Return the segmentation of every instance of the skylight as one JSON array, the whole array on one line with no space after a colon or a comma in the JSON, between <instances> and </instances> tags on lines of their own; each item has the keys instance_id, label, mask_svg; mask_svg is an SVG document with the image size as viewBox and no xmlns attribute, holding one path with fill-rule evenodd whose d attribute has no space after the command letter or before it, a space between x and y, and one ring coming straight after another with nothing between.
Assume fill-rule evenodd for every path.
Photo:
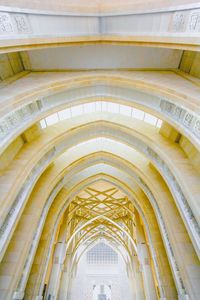
<instances>
[{"instance_id":1,"label":"skylight","mask_svg":"<svg viewBox=\"0 0 200 300\"><path fill-rule=\"evenodd\" d=\"M123 105L111 102L101 101L95 101L97 102L87 103L83 104L74 106L63 110L53 114L40 121L41 126L42 128L46 128L46 127L54 124L60 121L80 115L89 113L98 112L109 112L123 115L140 120L141 120L154 126L160 128L162 124L162 120L161 120L154 116L141 110L131 107L132 106Z\"/></svg>"},{"instance_id":2,"label":"skylight","mask_svg":"<svg viewBox=\"0 0 200 300\"><path fill-rule=\"evenodd\" d=\"M51 115L47 117L46 116L46 121L47 125L52 125L58 122L59 120L58 114L56 113L55 113Z\"/></svg>"},{"instance_id":3,"label":"skylight","mask_svg":"<svg viewBox=\"0 0 200 300\"><path fill-rule=\"evenodd\" d=\"M64 120L72 117L71 110L72 109L66 109L58 112L58 117L60 120Z\"/></svg>"}]
</instances>

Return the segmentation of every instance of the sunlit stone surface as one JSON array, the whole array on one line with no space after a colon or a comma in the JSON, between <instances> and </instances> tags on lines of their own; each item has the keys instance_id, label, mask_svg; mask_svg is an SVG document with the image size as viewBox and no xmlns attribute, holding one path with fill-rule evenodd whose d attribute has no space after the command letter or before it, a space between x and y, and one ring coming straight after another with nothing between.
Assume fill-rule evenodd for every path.
<instances>
[{"instance_id":1,"label":"sunlit stone surface","mask_svg":"<svg viewBox=\"0 0 200 300\"><path fill-rule=\"evenodd\" d=\"M164 0L100 0L96 1L84 0L30 0L0 0L0 300L200 300L200 292L200 139L200 2L183 0L168 1Z\"/></svg>"}]
</instances>

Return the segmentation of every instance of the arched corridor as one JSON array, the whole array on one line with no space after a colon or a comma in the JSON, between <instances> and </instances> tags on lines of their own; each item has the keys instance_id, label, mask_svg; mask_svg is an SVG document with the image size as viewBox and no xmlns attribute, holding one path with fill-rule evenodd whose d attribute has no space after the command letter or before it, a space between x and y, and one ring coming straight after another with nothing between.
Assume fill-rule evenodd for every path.
<instances>
[{"instance_id":1,"label":"arched corridor","mask_svg":"<svg viewBox=\"0 0 200 300\"><path fill-rule=\"evenodd\" d=\"M0 300L196 300L200 299L200 121L200 2L183 0L151 0L147 1L127 0L98 1L82 0L30 0L0 0Z\"/></svg>"}]
</instances>

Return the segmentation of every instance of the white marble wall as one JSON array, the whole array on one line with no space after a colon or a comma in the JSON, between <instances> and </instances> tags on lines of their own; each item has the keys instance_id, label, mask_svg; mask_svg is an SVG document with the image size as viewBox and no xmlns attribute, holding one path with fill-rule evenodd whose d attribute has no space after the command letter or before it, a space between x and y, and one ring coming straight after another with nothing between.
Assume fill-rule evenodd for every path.
<instances>
[{"instance_id":1,"label":"white marble wall","mask_svg":"<svg viewBox=\"0 0 200 300\"><path fill-rule=\"evenodd\" d=\"M173 36L177 34L179 35L186 36L190 35L199 36L200 32L200 9L191 9L189 10L162 12L147 14L133 14L120 16L75 16L65 15L61 16L57 15L49 15L29 13L0 12L0 36L2 40L12 36L16 38L27 37L51 37L95 35L113 35L117 34L122 35L135 35L133 36L148 35L158 36L160 35Z\"/></svg>"}]
</instances>

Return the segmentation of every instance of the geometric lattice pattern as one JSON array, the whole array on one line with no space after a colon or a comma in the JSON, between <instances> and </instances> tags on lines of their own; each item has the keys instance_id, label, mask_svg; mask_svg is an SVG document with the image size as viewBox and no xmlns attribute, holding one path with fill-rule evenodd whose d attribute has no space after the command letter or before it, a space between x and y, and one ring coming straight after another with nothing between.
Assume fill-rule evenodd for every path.
<instances>
[{"instance_id":1,"label":"geometric lattice pattern","mask_svg":"<svg viewBox=\"0 0 200 300\"><path fill-rule=\"evenodd\" d=\"M68 217L69 215L69 223L71 230L71 234L77 230L80 229L77 235L75 250L82 243L84 242L88 244L102 238L116 245L123 245L128 251L128 240L125 231L135 240L134 225L134 207L128 198L115 187L110 185L105 189L97 189L92 186L88 187L77 196L74 199L69 206Z\"/></svg>"},{"instance_id":2,"label":"geometric lattice pattern","mask_svg":"<svg viewBox=\"0 0 200 300\"><path fill-rule=\"evenodd\" d=\"M118 255L112 248L105 244L106 243L101 242L96 245L91 249L87 252L87 263L92 264L117 264L118 262Z\"/></svg>"}]
</instances>

